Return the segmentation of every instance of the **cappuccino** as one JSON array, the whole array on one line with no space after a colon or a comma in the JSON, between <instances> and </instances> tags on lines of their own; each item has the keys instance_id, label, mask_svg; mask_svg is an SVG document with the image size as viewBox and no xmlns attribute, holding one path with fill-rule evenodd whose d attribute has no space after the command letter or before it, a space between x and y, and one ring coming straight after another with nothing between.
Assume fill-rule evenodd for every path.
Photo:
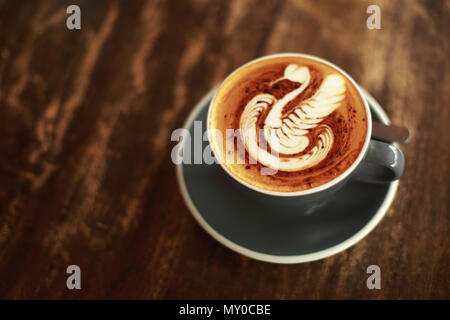
<instances>
[{"instance_id":1,"label":"cappuccino","mask_svg":"<svg viewBox=\"0 0 450 320\"><path fill-rule=\"evenodd\" d=\"M220 87L210 106L208 121L210 143L215 155L233 176L255 187L271 191L292 192L305 190L317 187L331 181L346 171L356 159L363 148L367 131L367 118L364 103L357 89L346 75L329 65L310 58L286 55L257 60L241 67L228 77Z\"/></svg>"}]
</instances>

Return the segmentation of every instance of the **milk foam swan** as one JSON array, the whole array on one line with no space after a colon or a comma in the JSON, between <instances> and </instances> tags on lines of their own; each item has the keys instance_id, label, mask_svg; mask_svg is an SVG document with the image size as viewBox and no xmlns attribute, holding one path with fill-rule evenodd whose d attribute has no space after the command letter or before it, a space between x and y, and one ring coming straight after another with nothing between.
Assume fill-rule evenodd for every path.
<instances>
[{"instance_id":1,"label":"milk foam swan","mask_svg":"<svg viewBox=\"0 0 450 320\"><path fill-rule=\"evenodd\" d=\"M331 149L334 141L332 129L327 124L320 124L323 120L341 105L346 93L345 79L340 74L331 74L325 77L316 92L310 98L300 102L288 114L283 114L283 108L297 97L310 85L311 75L307 67L290 64L284 69L284 76L276 80L272 84L285 79L302 84L297 88L279 99L269 94L258 94L248 102L240 118L240 133L246 149L250 156L265 166L274 169L284 171L297 171L307 169L316 165L323 160ZM258 133L257 121L268 107L270 109L264 122L262 138ZM308 151L304 152L311 143L309 133L314 127L317 134L317 139L313 139L314 144ZM269 153L262 142L261 138L265 140L271 151Z\"/></svg>"}]
</instances>

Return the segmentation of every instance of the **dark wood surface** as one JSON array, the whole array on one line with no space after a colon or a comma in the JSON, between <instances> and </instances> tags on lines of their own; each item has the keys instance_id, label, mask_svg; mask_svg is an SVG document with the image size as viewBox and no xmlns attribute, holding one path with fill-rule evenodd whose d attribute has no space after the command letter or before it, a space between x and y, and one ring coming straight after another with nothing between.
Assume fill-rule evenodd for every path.
<instances>
[{"instance_id":1,"label":"dark wood surface","mask_svg":"<svg viewBox=\"0 0 450 320\"><path fill-rule=\"evenodd\" d=\"M373 299L449 298L449 122L450 71L449 67L450 1L246 1L242 0L226 1L0 1L0 298L245 298L305 299L366 298ZM408 162L394 203L383 220L366 238L350 249L324 260L299 265L278 265L255 261L232 252L208 236L191 217L179 191L170 157L172 129L180 127L196 102L213 86L235 68L253 58L274 52L301 52L320 56L341 66L380 101L394 123L409 127L413 134L410 144L402 147ZM78 32L66 29L66 6L76 3L81 7L82 27ZM82 272L82 291L66 289L66 267L72 264L80 265ZM366 28L366 6L376 3L381 6L381 31ZM382 290L368 290L366 268L372 264L380 265L382 275Z\"/></svg>"}]
</instances>

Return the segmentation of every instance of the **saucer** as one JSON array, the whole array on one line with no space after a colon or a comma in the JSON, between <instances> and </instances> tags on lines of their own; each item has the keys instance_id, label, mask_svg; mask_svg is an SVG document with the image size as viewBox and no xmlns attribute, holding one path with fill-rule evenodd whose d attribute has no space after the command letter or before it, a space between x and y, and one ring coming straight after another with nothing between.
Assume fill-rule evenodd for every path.
<instances>
[{"instance_id":1,"label":"saucer","mask_svg":"<svg viewBox=\"0 0 450 320\"><path fill-rule=\"evenodd\" d=\"M219 164L194 164L193 158L191 164L180 164L176 166L177 179L184 199L190 211L200 226L214 238L228 248L248 257L272 263L302 263L325 258L347 249L365 237L381 220L387 211L393 200L398 186L398 181L387 184L371 184L353 181L349 181L321 207L310 214L301 211L294 206L281 207L251 199L232 186L227 174ZM209 103L217 89L212 89L193 109L184 126L194 138L194 121L202 121L201 133L206 132L206 119ZM389 118L378 103L370 94L363 90L369 103L373 119L386 124L390 123ZM202 151L208 145L208 141L202 141ZM194 145L193 139L191 145L193 151Z\"/></svg>"}]
</instances>

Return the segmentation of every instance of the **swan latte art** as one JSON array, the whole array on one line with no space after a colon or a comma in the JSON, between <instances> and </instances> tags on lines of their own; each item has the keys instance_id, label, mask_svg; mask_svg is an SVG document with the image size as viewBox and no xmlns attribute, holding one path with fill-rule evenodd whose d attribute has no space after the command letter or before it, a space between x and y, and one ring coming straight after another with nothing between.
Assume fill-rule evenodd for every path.
<instances>
[{"instance_id":1,"label":"swan latte art","mask_svg":"<svg viewBox=\"0 0 450 320\"><path fill-rule=\"evenodd\" d=\"M331 181L347 170L357 158L364 145L367 129L367 121L364 103L355 87L346 76L331 66L309 58L293 56L278 56L252 62L238 69L221 85L212 103L209 116L210 142L215 154L232 175L253 186L270 191L291 192L310 189Z\"/></svg>"}]
</instances>

